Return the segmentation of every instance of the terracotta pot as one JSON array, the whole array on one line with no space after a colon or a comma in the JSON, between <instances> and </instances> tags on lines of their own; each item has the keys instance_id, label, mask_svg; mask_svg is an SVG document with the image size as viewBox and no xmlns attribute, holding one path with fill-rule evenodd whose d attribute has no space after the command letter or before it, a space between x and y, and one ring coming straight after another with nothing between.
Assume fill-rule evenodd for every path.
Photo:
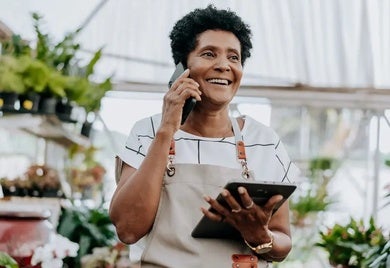
<instances>
[{"instance_id":1,"label":"terracotta pot","mask_svg":"<svg viewBox=\"0 0 390 268\"><path fill-rule=\"evenodd\" d=\"M53 233L53 228L48 219L50 215L50 211L0 211L0 251L6 252L16 260L21 267L34 267L28 263L30 260L35 248L42 246L49 242L51 234Z\"/></svg>"}]
</instances>

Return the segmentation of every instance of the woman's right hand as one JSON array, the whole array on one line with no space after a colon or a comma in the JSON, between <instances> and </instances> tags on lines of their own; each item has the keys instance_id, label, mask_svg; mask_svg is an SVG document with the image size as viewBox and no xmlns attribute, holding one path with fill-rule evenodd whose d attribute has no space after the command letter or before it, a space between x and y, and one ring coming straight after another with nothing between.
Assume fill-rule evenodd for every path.
<instances>
[{"instance_id":1,"label":"woman's right hand","mask_svg":"<svg viewBox=\"0 0 390 268\"><path fill-rule=\"evenodd\" d=\"M171 87L165 95L163 101L162 121L161 122L160 129L164 128L173 132L174 134L180 127L181 118L182 114L182 110L185 102L187 98L194 97L197 101L201 101L201 92L199 88L199 85L196 81L189 77L190 71L189 69L186 69L174 82Z\"/></svg>"}]
</instances>

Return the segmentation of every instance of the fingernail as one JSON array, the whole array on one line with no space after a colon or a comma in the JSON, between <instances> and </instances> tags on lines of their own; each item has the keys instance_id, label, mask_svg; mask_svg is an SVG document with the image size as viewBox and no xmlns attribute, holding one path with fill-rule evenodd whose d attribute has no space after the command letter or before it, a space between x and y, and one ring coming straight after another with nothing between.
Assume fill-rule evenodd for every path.
<instances>
[{"instance_id":1,"label":"fingernail","mask_svg":"<svg viewBox=\"0 0 390 268\"><path fill-rule=\"evenodd\" d=\"M242 194L246 191L244 189L243 187L239 187L238 190L239 193Z\"/></svg>"},{"instance_id":2,"label":"fingernail","mask_svg":"<svg viewBox=\"0 0 390 268\"><path fill-rule=\"evenodd\" d=\"M204 194L203 199L208 202L210 201L210 197L205 195Z\"/></svg>"}]
</instances>

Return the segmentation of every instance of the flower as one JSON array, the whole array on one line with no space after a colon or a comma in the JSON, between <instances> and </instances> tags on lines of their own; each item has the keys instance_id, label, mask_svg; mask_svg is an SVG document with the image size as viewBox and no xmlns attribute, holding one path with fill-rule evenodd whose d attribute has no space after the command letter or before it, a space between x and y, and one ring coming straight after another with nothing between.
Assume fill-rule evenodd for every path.
<instances>
[{"instance_id":1,"label":"flower","mask_svg":"<svg viewBox=\"0 0 390 268\"><path fill-rule=\"evenodd\" d=\"M72 257L76 257L80 246L76 243L70 241L69 239L58 234L53 234L50 240L50 242L42 246L36 248L32 256L31 263L33 265L41 264L41 268L59 268L63 267L63 263L62 259L69 256Z\"/></svg>"}]
</instances>

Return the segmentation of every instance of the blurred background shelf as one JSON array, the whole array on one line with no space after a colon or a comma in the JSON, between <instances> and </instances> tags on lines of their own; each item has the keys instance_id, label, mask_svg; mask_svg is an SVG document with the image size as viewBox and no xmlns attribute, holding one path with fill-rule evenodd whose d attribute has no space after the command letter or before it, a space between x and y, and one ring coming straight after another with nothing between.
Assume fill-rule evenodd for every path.
<instances>
[{"instance_id":1,"label":"blurred background shelf","mask_svg":"<svg viewBox=\"0 0 390 268\"><path fill-rule=\"evenodd\" d=\"M77 123L63 123L54 115L44 115L22 114L7 114L0 117L0 128L3 128L11 130L20 130L33 135L37 137L52 141L61 146L68 147L74 144L85 146L90 145L90 140L86 137L78 133L80 127L77 126Z\"/></svg>"}]
</instances>

